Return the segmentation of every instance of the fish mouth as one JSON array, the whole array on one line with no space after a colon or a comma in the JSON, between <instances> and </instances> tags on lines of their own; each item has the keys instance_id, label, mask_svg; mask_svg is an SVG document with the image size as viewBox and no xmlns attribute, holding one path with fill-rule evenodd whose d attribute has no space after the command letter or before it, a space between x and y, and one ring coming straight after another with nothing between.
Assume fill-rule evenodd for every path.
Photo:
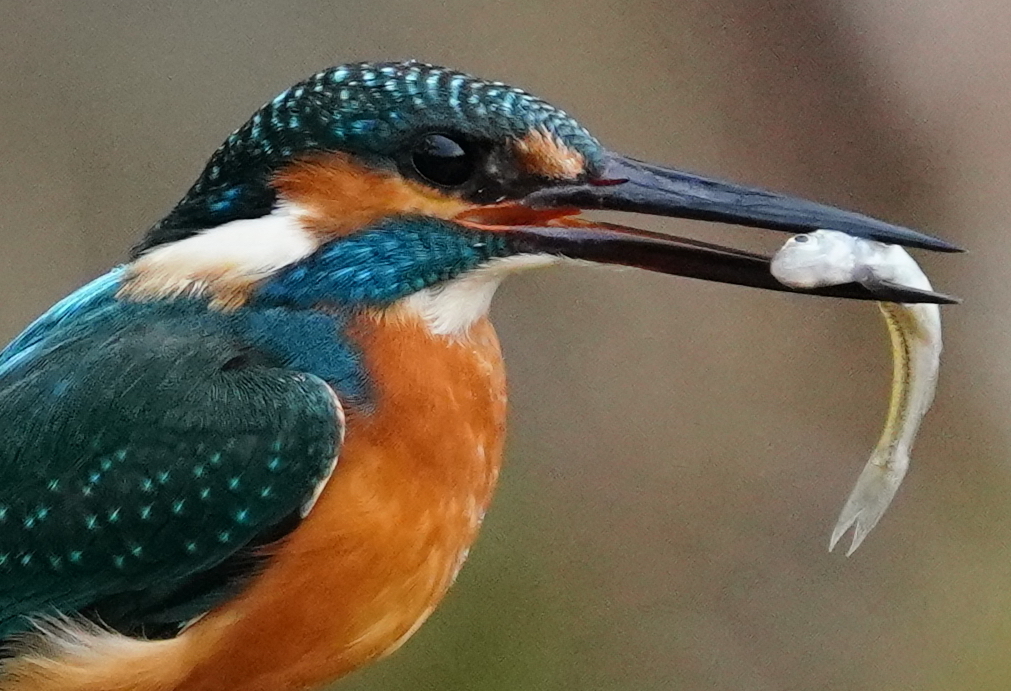
<instances>
[{"instance_id":1,"label":"fish mouth","mask_svg":"<svg viewBox=\"0 0 1011 691\"><path fill-rule=\"evenodd\" d=\"M580 217L581 211L606 210L709 221L797 234L826 228L873 241L938 252L963 252L961 248L939 238L856 213L806 200L662 167L609 152L599 174L579 182L545 186L520 199L471 209L453 219L464 226L507 234L516 252L545 253L574 259L639 268L660 273L767 290L841 298L906 303L954 304L960 300L944 294L897 285L867 286L853 283L813 288L790 287L777 281L770 272L771 257L739 249Z\"/></svg>"}]
</instances>

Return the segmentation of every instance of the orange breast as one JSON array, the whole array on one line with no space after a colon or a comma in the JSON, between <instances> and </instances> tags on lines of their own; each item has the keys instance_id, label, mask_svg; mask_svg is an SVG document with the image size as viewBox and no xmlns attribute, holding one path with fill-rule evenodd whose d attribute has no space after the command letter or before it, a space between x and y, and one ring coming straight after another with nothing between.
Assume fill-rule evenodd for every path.
<instances>
[{"instance_id":1,"label":"orange breast","mask_svg":"<svg viewBox=\"0 0 1011 691\"><path fill-rule=\"evenodd\" d=\"M189 691L281 691L316 687L397 648L419 627L449 588L472 543L496 483L501 460L506 404L504 375L497 337L487 320L474 325L470 338L457 342L433 336L416 319L398 317L360 323L357 333L375 384L375 413L348 416L346 440L335 472L309 516L278 550L264 573L240 597L204 618L187 631L195 669L180 688Z\"/></svg>"}]
</instances>

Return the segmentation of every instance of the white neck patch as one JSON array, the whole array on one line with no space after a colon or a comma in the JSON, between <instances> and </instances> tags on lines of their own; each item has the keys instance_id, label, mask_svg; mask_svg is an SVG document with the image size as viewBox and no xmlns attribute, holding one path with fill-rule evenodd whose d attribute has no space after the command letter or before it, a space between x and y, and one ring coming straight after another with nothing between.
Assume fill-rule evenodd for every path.
<instances>
[{"instance_id":1,"label":"white neck patch","mask_svg":"<svg viewBox=\"0 0 1011 691\"><path fill-rule=\"evenodd\" d=\"M205 230L191 237L152 249L132 264L124 287L124 294L141 298L160 298L211 293L217 296L232 293L312 254L320 246L320 241L306 230L301 220L309 215L307 211L293 204L281 204L268 215L259 218L238 220Z\"/></svg>"},{"instance_id":2,"label":"white neck patch","mask_svg":"<svg viewBox=\"0 0 1011 691\"><path fill-rule=\"evenodd\" d=\"M488 313L493 296L501 283L508 275L528 269L545 267L557 263L561 258L545 254L527 254L510 257L493 259L486 264L453 280L421 290L401 300L399 304L409 312L417 315L424 321L433 334L449 337L460 337L466 335L472 325Z\"/></svg>"}]
</instances>

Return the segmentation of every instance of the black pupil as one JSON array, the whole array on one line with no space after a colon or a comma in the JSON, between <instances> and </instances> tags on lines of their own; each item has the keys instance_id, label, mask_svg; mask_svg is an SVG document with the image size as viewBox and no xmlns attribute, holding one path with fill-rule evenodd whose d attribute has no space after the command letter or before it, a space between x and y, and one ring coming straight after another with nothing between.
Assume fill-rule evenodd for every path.
<instances>
[{"instance_id":1,"label":"black pupil","mask_svg":"<svg viewBox=\"0 0 1011 691\"><path fill-rule=\"evenodd\" d=\"M412 162L416 170L421 177L440 186L457 186L469 181L474 170L474 160L465 145L447 136L438 134L430 134L421 139L415 146L412 153Z\"/></svg>"}]
</instances>

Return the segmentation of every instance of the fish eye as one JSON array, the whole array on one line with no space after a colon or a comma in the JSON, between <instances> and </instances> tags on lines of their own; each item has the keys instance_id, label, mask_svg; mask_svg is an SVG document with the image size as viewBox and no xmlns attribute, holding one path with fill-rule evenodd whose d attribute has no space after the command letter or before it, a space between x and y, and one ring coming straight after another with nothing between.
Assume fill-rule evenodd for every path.
<instances>
[{"instance_id":1,"label":"fish eye","mask_svg":"<svg viewBox=\"0 0 1011 691\"><path fill-rule=\"evenodd\" d=\"M432 133L421 137L412 147L410 161L414 171L425 181L441 187L457 187L471 180L476 168L476 155L469 143L460 138L442 134Z\"/></svg>"},{"instance_id":2,"label":"fish eye","mask_svg":"<svg viewBox=\"0 0 1011 691\"><path fill-rule=\"evenodd\" d=\"M810 240L809 236L805 235L798 235L794 237L795 242L801 243L805 243L809 241Z\"/></svg>"}]
</instances>

